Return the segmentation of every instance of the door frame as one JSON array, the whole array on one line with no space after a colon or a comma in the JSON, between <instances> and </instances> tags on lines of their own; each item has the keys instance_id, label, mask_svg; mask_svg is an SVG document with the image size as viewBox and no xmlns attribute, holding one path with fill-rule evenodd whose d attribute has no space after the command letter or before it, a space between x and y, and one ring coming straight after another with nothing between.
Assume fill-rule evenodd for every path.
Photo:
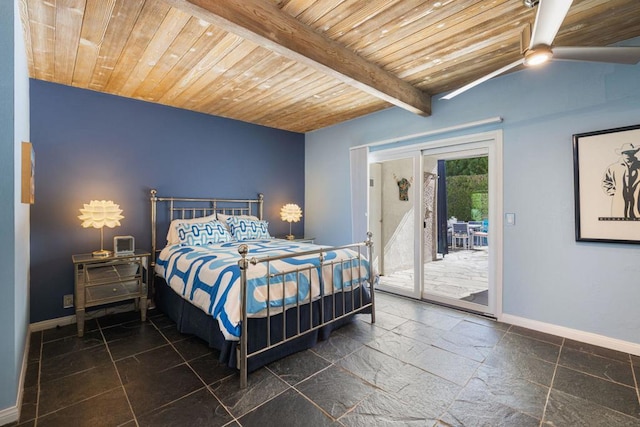
<instances>
[{"instance_id":1,"label":"door frame","mask_svg":"<svg viewBox=\"0 0 640 427\"><path fill-rule=\"evenodd\" d=\"M368 152L368 164L403 158L414 158L413 163L416 176L423 176L423 155L433 155L473 150L482 150L486 149L489 163L489 239L491 243L489 247L489 296L488 305L482 313L498 318L502 315L503 215L503 136L502 129L486 132L421 142L399 147L375 149ZM409 296L415 298L422 298L423 264L423 233L417 233L419 237L414 240L414 289ZM411 189L411 195L417 206L423 206L422 182L420 185L413 185ZM422 214L421 209L414 209L415 229L422 229ZM461 308L477 311L479 305L457 300L461 304L455 304ZM451 304L449 299L440 300L434 297L433 301Z\"/></svg>"}]
</instances>

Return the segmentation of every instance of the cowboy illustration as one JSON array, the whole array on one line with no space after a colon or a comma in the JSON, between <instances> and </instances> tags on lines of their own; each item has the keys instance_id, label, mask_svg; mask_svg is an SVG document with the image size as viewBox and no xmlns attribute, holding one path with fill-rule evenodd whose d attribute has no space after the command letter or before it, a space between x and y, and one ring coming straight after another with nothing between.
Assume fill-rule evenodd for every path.
<instances>
[{"instance_id":1,"label":"cowboy illustration","mask_svg":"<svg viewBox=\"0 0 640 427\"><path fill-rule=\"evenodd\" d=\"M602 181L602 186L605 193L612 197L611 202L611 216L615 218L628 219L636 219L640 218L640 209L638 205L640 202L640 161L636 156L640 147L630 143L624 143L615 153L620 155L619 159L608 167Z\"/></svg>"}]
</instances>

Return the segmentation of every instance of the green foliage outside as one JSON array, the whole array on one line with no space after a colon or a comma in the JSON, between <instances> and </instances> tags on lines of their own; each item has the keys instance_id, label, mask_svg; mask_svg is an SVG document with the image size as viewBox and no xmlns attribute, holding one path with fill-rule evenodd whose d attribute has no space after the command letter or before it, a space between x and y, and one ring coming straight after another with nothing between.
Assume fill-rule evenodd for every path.
<instances>
[{"instance_id":1,"label":"green foliage outside","mask_svg":"<svg viewBox=\"0 0 640 427\"><path fill-rule=\"evenodd\" d=\"M447 188L447 204L448 218L455 217L461 221L480 221L488 216L488 157L481 157L479 158L452 160L446 162Z\"/></svg>"},{"instance_id":2,"label":"green foliage outside","mask_svg":"<svg viewBox=\"0 0 640 427\"><path fill-rule=\"evenodd\" d=\"M450 177L463 175L467 176L474 175L488 175L488 157L478 157L474 158L453 160L446 161L446 174L447 178Z\"/></svg>"},{"instance_id":3,"label":"green foliage outside","mask_svg":"<svg viewBox=\"0 0 640 427\"><path fill-rule=\"evenodd\" d=\"M471 217L473 221L481 221L485 218L488 218L488 192L477 192L471 194ZM486 184L486 178L485 181Z\"/></svg>"}]
</instances>

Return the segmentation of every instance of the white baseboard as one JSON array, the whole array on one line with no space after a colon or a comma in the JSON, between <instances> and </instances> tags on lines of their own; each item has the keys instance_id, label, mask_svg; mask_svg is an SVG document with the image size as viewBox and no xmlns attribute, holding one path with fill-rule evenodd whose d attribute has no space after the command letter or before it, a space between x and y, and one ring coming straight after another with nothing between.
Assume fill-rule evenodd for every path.
<instances>
[{"instance_id":1,"label":"white baseboard","mask_svg":"<svg viewBox=\"0 0 640 427\"><path fill-rule=\"evenodd\" d=\"M15 406L6 408L0 410L0 426L19 421L20 409L22 404L24 389L24 384L29 360L28 358L30 347L30 330L27 334L25 342L25 347L23 355L21 371L18 386L18 392Z\"/></svg>"},{"instance_id":2,"label":"white baseboard","mask_svg":"<svg viewBox=\"0 0 640 427\"><path fill-rule=\"evenodd\" d=\"M76 323L76 315L70 315L68 316L56 318L30 324L30 331L33 332L41 331L54 328L60 326L64 326ZM93 310L85 313L85 321L111 314L123 312L134 311L136 306L131 302L110 307Z\"/></svg>"},{"instance_id":3,"label":"white baseboard","mask_svg":"<svg viewBox=\"0 0 640 427\"><path fill-rule=\"evenodd\" d=\"M640 356L640 344L621 340L597 334L574 329L507 314L502 314L499 319L500 321L538 331L590 344Z\"/></svg>"},{"instance_id":4,"label":"white baseboard","mask_svg":"<svg viewBox=\"0 0 640 427\"><path fill-rule=\"evenodd\" d=\"M64 326L76 323L76 317L77 316L73 315L52 319L47 320L30 324L30 332L36 332L54 328L60 326Z\"/></svg>"},{"instance_id":5,"label":"white baseboard","mask_svg":"<svg viewBox=\"0 0 640 427\"><path fill-rule=\"evenodd\" d=\"M6 424L17 422L19 419L19 411L17 406L1 409L0 412L0 425L4 426Z\"/></svg>"}]
</instances>

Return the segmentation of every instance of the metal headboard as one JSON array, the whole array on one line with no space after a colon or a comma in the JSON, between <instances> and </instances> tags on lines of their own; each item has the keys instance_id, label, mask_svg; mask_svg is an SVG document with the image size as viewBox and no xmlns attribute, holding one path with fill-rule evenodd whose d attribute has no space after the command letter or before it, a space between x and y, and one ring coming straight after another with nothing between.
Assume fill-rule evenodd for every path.
<instances>
[{"instance_id":1,"label":"metal headboard","mask_svg":"<svg viewBox=\"0 0 640 427\"><path fill-rule=\"evenodd\" d=\"M163 197L157 197L157 189L150 190L151 212L151 251L150 270L152 277L155 266L156 257L159 250L157 244L158 218L157 213L158 203L166 203L168 215L166 224L163 223L164 231L166 231L171 221L175 219L189 219L207 216L217 213L228 215L253 215L263 220L263 194L259 193L257 199L199 198Z\"/></svg>"}]
</instances>

